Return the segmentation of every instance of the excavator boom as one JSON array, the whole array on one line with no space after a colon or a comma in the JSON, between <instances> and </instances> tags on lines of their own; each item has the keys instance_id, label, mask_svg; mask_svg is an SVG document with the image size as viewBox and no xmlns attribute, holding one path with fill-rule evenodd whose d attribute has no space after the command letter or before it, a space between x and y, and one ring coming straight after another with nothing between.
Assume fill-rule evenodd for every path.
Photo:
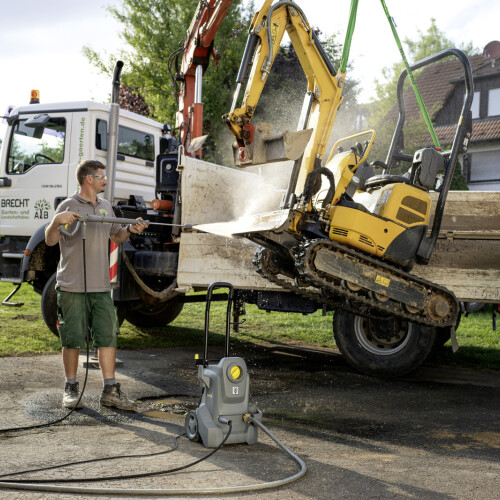
<instances>
[{"instance_id":1,"label":"excavator boom","mask_svg":"<svg viewBox=\"0 0 500 500\"><path fill-rule=\"evenodd\" d=\"M337 110L342 100L342 91L346 73L336 71L299 5L291 1L280 1L266 0L260 10L255 14L249 32L249 36L237 79L237 89L231 111L223 117L226 124L236 139L236 163L240 166L290 159L296 160L296 175L294 190L301 192L307 176L322 161ZM267 124L253 127L252 119L285 32L287 33L307 79L307 87L302 115L296 132L287 132L286 135L273 134ZM246 89L240 106L236 107L241 86L247 80ZM293 151L289 150L294 143Z\"/></svg>"}]
</instances>

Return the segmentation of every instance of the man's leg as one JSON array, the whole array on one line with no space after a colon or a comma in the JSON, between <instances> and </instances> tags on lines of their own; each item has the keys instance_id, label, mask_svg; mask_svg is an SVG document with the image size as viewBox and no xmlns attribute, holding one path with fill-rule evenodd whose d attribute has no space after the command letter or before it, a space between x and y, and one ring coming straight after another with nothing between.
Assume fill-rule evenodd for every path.
<instances>
[{"instance_id":1,"label":"man's leg","mask_svg":"<svg viewBox=\"0 0 500 500\"><path fill-rule=\"evenodd\" d=\"M116 352L116 348L112 347L98 347L98 357L99 363L102 373L103 380L115 378L115 366Z\"/></svg>"},{"instance_id":2,"label":"man's leg","mask_svg":"<svg viewBox=\"0 0 500 500\"><path fill-rule=\"evenodd\" d=\"M125 394L121 391L120 384L116 382L115 373L117 323L115 309L111 297L109 293L97 293L92 296L93 305L92 312L92 328L94 335L94 342L98 349L98 357L102 373L104 386L100 399L101 406L114 407L124 410L134 411L137 405L133 401L128 399Z\"/></svg>"},{"instance_id":3,"label":"man's leg","mask_svg":"<svg viewBox=\"0 0 500 500\"><path fill-rule=\"evenodd\" d=\"M66 348L62 347L62 355L65 374L67 379L75 379L77 375L78 364L79 358L79 349Z\"/></svg>"},{"instance_id":4,"label":"man's leg","mask_svg":"<svg viewBox=\"0 0 500 500\"><path fill-rule=\"evenodd\" d=\"M65 408L82 407L78 382L76 378L78 366L80 349L85 343L84 305L81 294L66 292L57 289L58 321L58 329L62 346L62 356L64 369L66 380L62 403Z\"/></svg>"}]
</instances>

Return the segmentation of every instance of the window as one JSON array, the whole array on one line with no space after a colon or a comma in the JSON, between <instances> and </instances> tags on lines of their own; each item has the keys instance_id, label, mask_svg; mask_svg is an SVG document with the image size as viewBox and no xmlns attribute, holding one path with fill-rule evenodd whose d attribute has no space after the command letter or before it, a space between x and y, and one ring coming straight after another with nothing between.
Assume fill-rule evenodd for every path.
<instances>
[{"instance_id":1,"label":"window","mask_svg":"<svg viewBox=\"0 0 500 500\"><path fill-rule=\"evenodd\" d=\"M22 174L39 164L59 164L63 162L66 130L66 120L63 118L49 118L47 122L42 126L32 127L26 126L27 119L19 120L15 123L9 146L9 155L7 169L7 174Z\"/></svg>"},{"instance_id":2,"label":"window","mask_svg":"<svg viewBox=\"0 0 500 500\"><path fill-rule=\"evenodd\" d=\"M498 181L500 180L500 155L498 151L492 150L477 152L471 154L470 181L472 184L476 183Z\"/></svg>"},{"instance_id":3,"label":"window","mask_svg":"<svg viewBox=\"0 0 500 500\"><path fill-rule=\"evenodd\" d=\"M477 119L479 118L480 106L480 92L474 92L473 99L471 106L472 119ZM465 100L465 95L464 98Z\"/></svg>"},{"instance_id":4,"label":"window","mask_svg":"<svg viewBox=\"0 0 500 500\"><path fill-rule=\"evenodd\" d=\"M118 154L121 154L150 161L154 161L155 157L154 139L154 135L150 134L126 127L120 126L118 134ZM97 119L96 132L96 148L100 150L107 151L107 121Z\"/></svg>"},{"instance_id":5,"label":"window","mask_svg":"<svg viewBox=\"0 0 500 500\"><path fill-rule=\"evenodd\" d=\"M495 89L490 89L488 95L488 116L493 116L500 115L500 88Z\"/></svg>"}]
</instances>

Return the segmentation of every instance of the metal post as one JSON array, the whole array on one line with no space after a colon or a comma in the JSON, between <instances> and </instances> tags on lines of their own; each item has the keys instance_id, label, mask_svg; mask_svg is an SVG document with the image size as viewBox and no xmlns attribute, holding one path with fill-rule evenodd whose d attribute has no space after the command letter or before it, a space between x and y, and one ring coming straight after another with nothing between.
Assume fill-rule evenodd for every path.
<instances>
[{"instance_id":1,"label":"metal post","mask_svg":"<svg viewBox=\"0 0 500 500\"><path fill-rule=\"evenodd\" d=\"M119 119L119 100L120 78L121 71L124 63L121 61L117 61L114 71L112 86L112 101L110 107L107 140L107 173L108 183L105 188L104 196L112 205L114 200L114 192L116 165Z\"/></svg>"}]
</instances>

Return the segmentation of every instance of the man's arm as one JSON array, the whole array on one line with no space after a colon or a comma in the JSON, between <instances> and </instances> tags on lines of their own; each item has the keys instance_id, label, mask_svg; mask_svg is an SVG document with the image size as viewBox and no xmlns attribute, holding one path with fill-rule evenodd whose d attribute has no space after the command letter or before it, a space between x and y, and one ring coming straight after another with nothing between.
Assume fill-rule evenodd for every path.
<instances>
[{"instance_id":1,"label":"man's arm","mask_svg":"<svg viewBox=\"0 0 500 500\"><path fill-rule=\"evenodd\" d=\"M118 244L122 243L128 239L130 233L135 234L140 234L146 227L147 229L147 225L141 222L137 222L139 223L129 225L125 228L123 228L115 234L110 236L110 239L114 242ZM119 222L119 217L116 221ZM137 220L141 220L140 218Z\"/></svg>"},{"instance_id":2,"label":"man's arm","mask_svg":"<svg viewBox=\"0 0 500 500\"><path fill-rule=\"evenodd\" d=\"M48 246L54 246L59 242L61 238L61 234L58 228L61 225L70 225L76 220L80 218L80 214L73 212L69 211L65 211L56 214L45 230L45 241Z\"/></svg>"}]
</instances>

